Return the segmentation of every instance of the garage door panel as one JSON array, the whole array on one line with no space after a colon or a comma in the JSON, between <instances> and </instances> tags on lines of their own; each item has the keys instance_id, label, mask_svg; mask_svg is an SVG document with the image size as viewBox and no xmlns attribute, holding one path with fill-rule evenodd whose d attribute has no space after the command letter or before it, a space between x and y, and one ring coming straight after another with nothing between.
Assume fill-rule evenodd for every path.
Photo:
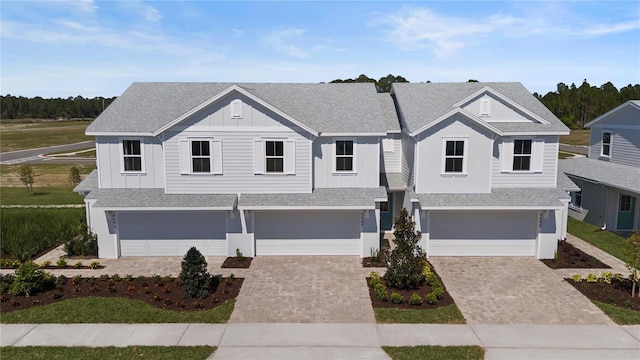
<instances>
[{"instance_id":1,"label":"garage door panel","mask_svg":"<svg viewBox=\"0 0 640 360\"><path fill-rule=\"evenodd\" d=\"M227 252L226 231L226 213L222 212L122 212L118 214L120 246L121 256L183 256L193 245L204 255L216 255L225 256Z\"/></svg>"},{"instance_id":2,"label":"garage door panel","mask_svg":"<svg viewBox=\"0 0 640 360\"><path fill-rule=\"evenodd\" d=\"M256 255L356 255L360 253L360 212L263 212L255 214Z\"/></svg>"},{"instance_id":3,"label":"garage door panel","mask_svg":"<svg viewBox=\"0 0 640 360\"><path fill-rule=\"evenodd\" d=\"M429 256L534 256L536 247L537 229L537 212L500 212L486 211L484 212L431 212L429 219L429 245L428 250Z\"/></svg>"}]
</instances>

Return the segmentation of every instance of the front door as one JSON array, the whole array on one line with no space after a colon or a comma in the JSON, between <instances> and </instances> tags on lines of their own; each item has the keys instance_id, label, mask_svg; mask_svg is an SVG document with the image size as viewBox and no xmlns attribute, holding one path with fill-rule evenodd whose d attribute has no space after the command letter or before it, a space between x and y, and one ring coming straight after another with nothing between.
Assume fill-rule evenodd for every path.
<instances>
[{"instance_id":1,"label":"front door","mask_svg":"<svg viewBox=\"0 0 640 360\"><path fill-rule=\"evenodd\" d=\"M617 223L617 230L632 230L633 228L634 215L636 200L636 198L630 195L620 194L619 201Z\"/></svg>"},{"instance_id":2,"label":"front door","mask_svg":"<svg viewBox=\"0 0 640 360\"><path fill-rule=\"evenodd\" d=\"M393 216L392 212L393 206L393 194L388 192L388 202L382 202L380 205L380 218L381 230L391 230L393 223Z\"/></svg>"}]
</instances>

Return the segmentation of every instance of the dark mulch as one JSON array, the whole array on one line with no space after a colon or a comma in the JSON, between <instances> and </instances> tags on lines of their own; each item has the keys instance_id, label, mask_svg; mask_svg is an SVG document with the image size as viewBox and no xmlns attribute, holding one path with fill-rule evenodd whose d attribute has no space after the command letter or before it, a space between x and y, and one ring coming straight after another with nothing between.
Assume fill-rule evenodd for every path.
<instances>
[{"instance_id":1,"label":"dark mulch","mask_svg":"<svg viewBox=\"0 0 640 360\"><path fill-rule=\"evenodd\" d=\"M76 269L80 270L85 269L104 269L105 267L104 265L100 265L95 267L91 267L88 265L76 266L72 264L73 265L68 265L64 267L60 267L56 265L47 265L44 269L48 270L65 269L69 270ZM17 267L3 266L0 269L17 269Z\"/></svg>"},{"instance_id":2,"label":"dark mulch","mask_svg":"<svg viewBox=\"0 0 640 360\"><path fill-rule=\"evenodd\" d=\"M29 308L35 306L44 305L68 299L92 296L96 297L121 297L144 301L148 304L158 308L179 311L208 310L216 307L226 300L237 297L243 282L243 278L235 278L231 283L224 278L216 282L212 288L210 296L203 299L184 299L185 288L179 285L177 278L165 277L160 279L147 277L139 278L134 278L128 281L122 279L118 281L89 278L74 277L68 279L65 284L58 288L52 287L43 292L29 296L17 296L6 294L0 294L0 313Z\"/></svg>"},{"instance_id":3,"label":"dark mulch","mask_svg":"<svg viewBox=\"0 0 640 360\"><path fill-rule=\"evenodd\" d=\"M383 277L381 279L387 290L390 298L385 302L378 299L372 287L368 285L370 278L366 278L371 301L374 308L386 308L409 309L433 309L446 306L454 303L453 299L445 288L445 292L442 299L440 299L433 305L427 303L424 299L426 294L430 293L432 290L431 286L424 282L419 286L406 290L398 289L394 289L388 286ZM423 299L422 305L411 305L407 302L413 293L418 293ZM394 304L391 300L391 294L396 291L402 295L405 301L400 304ZM432 266L432 270L440 282L444 286L441 279Z\"/></svg>"},{"instance_id":4,"label":"dark mulch","mask_svg":"<svg viewBox=\"0 0 640 360\"><path fill-rule=\"evenodd\" d=\"M363 267L386 267L386 263L383 261L379 259L375 260L374 261L372 257L366 257L362 259L362 263Z\"/></svg>"},{"instance_id":5,"label":"dark mulch","mask_svg":"<svg viewBox=\"0 0 640 360\"><path fill-rule=\"evenodd\" d=\"M221 267L222 268L249 268L251 263L253 259L252 257L244 257L242 262L237 258L239 257L227 257L223 263Z\"/></svg>"},{"instance_id":6,"label":"dark mulch","mask_svg":"<svg viewBox=\"0 0 640 360\"><path fill-rule=\"evenodd\" d=\"M575 247L566 241L558 241L557 260L551 259L540 259L544 264L553 269L570 268L598 268L609 269L611 267L603 263L597 259L587 254L581 250Z\"/></svg>"},{"instance_id":7,"label":"dark mulch","mask_svg":"<svg viewBox=\"0 0 640 360\"><path fill-rule=\"evenodd\" d=\"M601 281L590 283L583 280L580 282L576 282L571 279L564 279L589 299L599 301L608 304L617 306L622 308L640 311L640 297L631 298L632 282L628 279L624 279L620 281L613 280L611 285Z\"/></svg>"}]
</instances>

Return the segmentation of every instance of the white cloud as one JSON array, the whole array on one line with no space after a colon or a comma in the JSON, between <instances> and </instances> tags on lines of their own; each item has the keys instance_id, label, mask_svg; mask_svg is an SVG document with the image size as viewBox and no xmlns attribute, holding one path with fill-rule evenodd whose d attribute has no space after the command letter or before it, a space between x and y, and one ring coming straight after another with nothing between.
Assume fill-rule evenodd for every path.
<instances>
[{"instance_id":1,"label":"white cloud","mask_svg":"<svg viewBox=\"0 0 640 360\"><path fill-rule=\"evenodd\" d=\"M141 1L137 1L127 0L128 1L117 2L121 7L142 17L145 21L152 22L157 22L163 18L161 11L156 8Z\"/></svg>"},{"instance_id":2,"label":"white cloud","mask_svg":"<svg viewBox=\"0 0 640 360\"><path fill-rule=\"evenodd\" d=\"M94 1L92 0L82 0L78 1L69 1L69 3L76 5L78 10L85 13L93 13L98 8Z\"/></svg>"},{"instance_id":3,"label":"white cloud","mask_svg":"<svg viewBox=\"0 0 640 360\"><path fill-rule=\"evenodd\" d=\"M263 37L263 41L277 50L290 56L305 59L311 58L312 55L317 52L328 48L328 45L324 44L320 44L309 46L301 45L313 42L327 42L326 40L316 39L306 36L306 30L304 29L290 27L273 31Z\"/></svg>"},{"instance_id":4,"label":"white cloud","mask_svg":"<svg viewBox=\"0 0 640 360\"><path fill-rule=\"evenodd\" d=\"M232 33L233 33L232 38L235 39L241 37L245 34L245 31L238 29L235 28L231 29Z\"/></svg>"}]
</instances>

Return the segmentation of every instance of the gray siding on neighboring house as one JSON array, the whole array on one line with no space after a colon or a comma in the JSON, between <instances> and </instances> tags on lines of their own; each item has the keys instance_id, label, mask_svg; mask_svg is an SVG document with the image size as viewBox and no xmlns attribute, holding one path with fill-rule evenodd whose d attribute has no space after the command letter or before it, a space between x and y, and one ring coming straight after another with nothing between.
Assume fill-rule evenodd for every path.
<instances>
[{"instance_id":1,"label":"gray siding on neighboring house","mask_svg":"<svg viewBox=\"0 0 640 360\"><path fill-rule=\"evenodd\" d=\"M148 137L130 137L96 136L97 159L100 188L164 188L164 165L162 145L159 139ZM123 139L138 139L142 140L143 172L136 172L126 173L122 171L123 167L122 142Z\"/></svg>"},{"instance_id":2,"label":"gray siding on neighboring house","mask_svg":"<svg viewBox=\"0 0 640 360\"><path fill-rule=\"evenodd\" d=\"M607 124L602 124L602 126L594 126L591 130L590 139L589 158L609 161L615 163L632 166L640 167L640 130L628 129L618 129L614 127L617 125ZM612 132L610 157L605 157L601 156L602 136L602 132Z\"/></svg>"},{"instance_id":3,"label":"gray siding on neighboring house","mask_svg":"<svg viewBox=\"0 0 640 360\"><path fill-rule=\"evenodd\" d=\"M490 193L492 134L487 130L477 125L464 117L458 115L441 122L417 136L417 156L415 168L416 174L415 193ZM461 140L466 141L464 152L463 174L453 173L445 173L444 165L445 145L445 140Z\"/></svg>"},{"instance_id":4,"label":"gray siding on neighboring house","mask_svg":"<svg viewBox=\"0 0 640 360\"><path fill-rule=\"evenodd\" d=\"M544 140L544 148L542 152L543 157L542 164L542 172L538 173L528 172L521 172L503 171L503 152L504 139L496 139L493 146L492 167L492 188L524 188L531 187L535 188L556 187L556 179L558 148L558 136L525 136L521 137L512 137L515 139L524 139L531 138Z\"/></svg>"},{"instance_id":5,"label":"gray siding on neighboring house","mask_svg":"<svg viewBox=\"0 0 640 360\"><path fill-rule=\"evenodd\" d=\"M379 160L380 146L379 137L319 137L313 143L314 188L368 188L379 187L379 182L380 164ZM335 140L354 140L354 172L335 172Z\"/></svg>"},{"instance_id":6,"label":"gray siding on neighboring house","mask_svg":"<svg viewBox=\"0 0 640 360\"><path fill-rule=\"evenodd\" d=\"M578 210L569 207L569 214L576 219L590 223L602 227L606 221L606 213L607 191L603 186L586 181L584 181L571 177L582 190L582 209Z\"/></svg>"},{"instance_id":7,"label":"gray siding on neighboring house","mask_svg":"<svg viewBox=\"0 0 640 360\"><path fill-rule=\"evenodd\" d=\"M380 160L380 172L395 173L401 172L402 164L402 142L401 140L402 134L398 133L392 133L381 139Z\"/></svg>"}]
</instances>

